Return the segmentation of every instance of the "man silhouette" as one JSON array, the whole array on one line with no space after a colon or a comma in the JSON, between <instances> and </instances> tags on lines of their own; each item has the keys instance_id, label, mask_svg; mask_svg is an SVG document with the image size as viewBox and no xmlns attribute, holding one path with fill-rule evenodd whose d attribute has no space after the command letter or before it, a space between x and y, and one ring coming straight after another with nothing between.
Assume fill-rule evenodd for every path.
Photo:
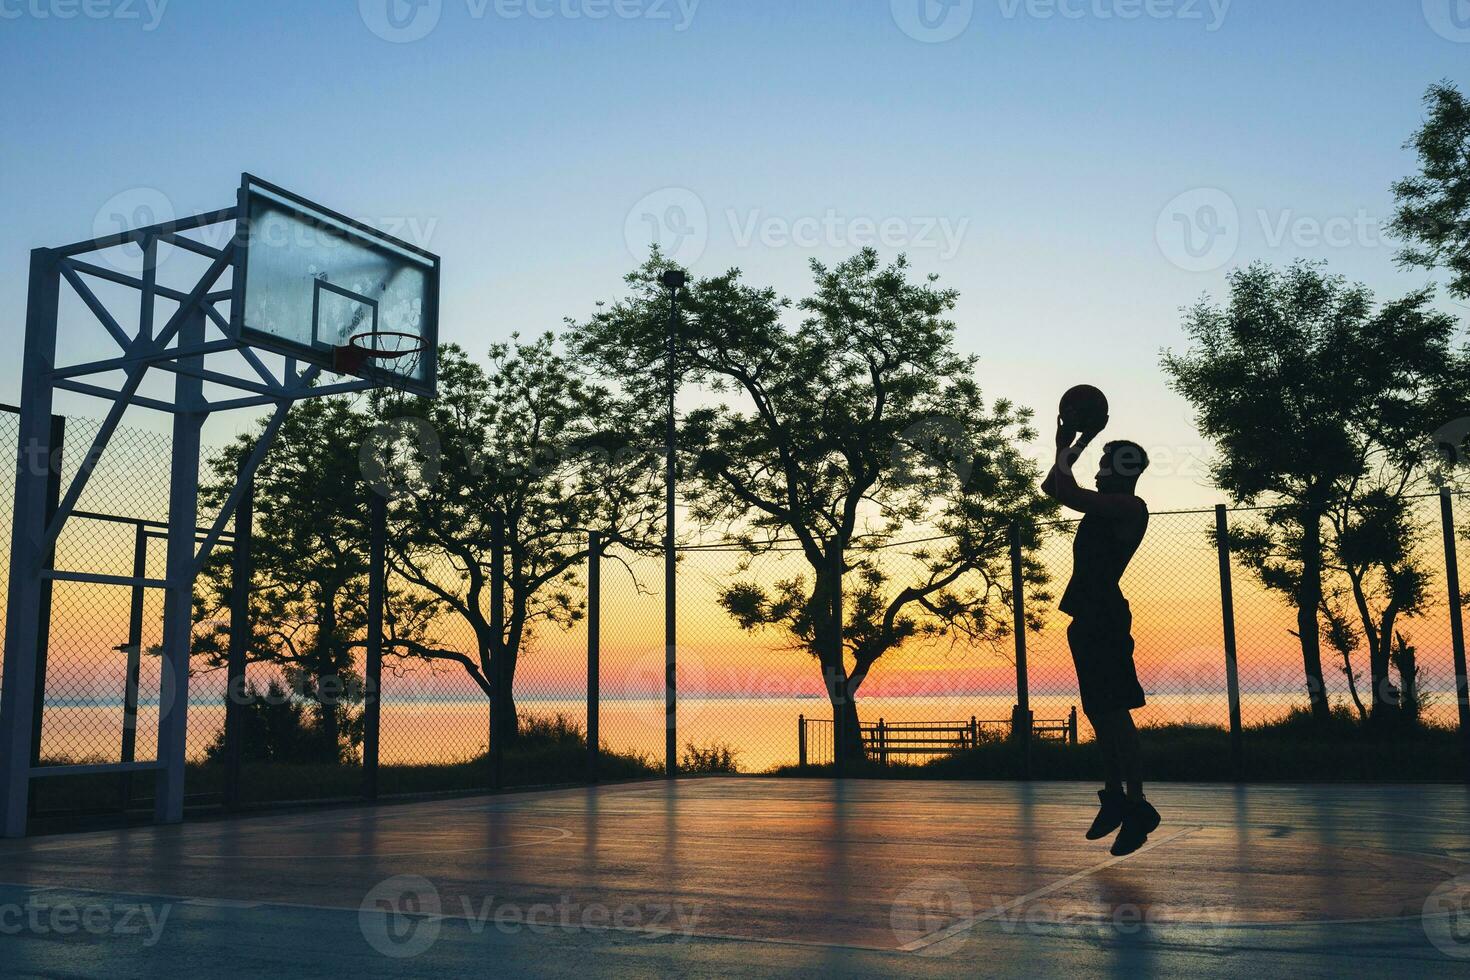
<instances>
[{"instance_id":1,"label":"man silhouette","mask_svg":"<svg viewBox=\"0 0 1470 980\"><path fill-rule=\"evenodd\" d=\"M1105 444L1093 491L1080 488L1071 470L1075 461L1108 421L1104 417L1096 430L1078 433L1058 417L1055 462L1041 489L1061 504L1084 515L1073 538L1073 573L1058 608L1073 619L1067 631L1084 711L1092 725L1104 759L1106 784L1099 793L1100 807L1086 838L1096 840L1121 827L1110 853L1121 856L1138 850L1160 823L1159 814L1144 797L1139 762L1139 738L1130 711L1146 704L1134 665L1130 607L1121 590L1120 579L1146 531L1149 516L1145 502L1135 494L1137 479L1150 463L1144 448L1127 440Z\"/></svg>"}]
</instances>

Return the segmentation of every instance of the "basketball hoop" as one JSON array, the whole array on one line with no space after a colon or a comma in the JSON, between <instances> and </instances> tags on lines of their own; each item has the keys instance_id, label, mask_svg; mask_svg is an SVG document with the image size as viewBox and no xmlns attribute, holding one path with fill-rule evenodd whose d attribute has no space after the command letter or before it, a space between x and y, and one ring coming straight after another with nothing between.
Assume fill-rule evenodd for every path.
<instances>
[{"instance_id":1,"label":"basketball hoop","mask_svg":"<svg viewBox=\"0 0 1470 980\"><path fill-rule=\"evenodd\" d=\"M347 343L334 348L333 371L339 374L360 375L370 363L401 376L412 377L418 366L419 358L427 344L422 336L399 331L370 331L352 335Z\"/></svg>"}]
</instances>

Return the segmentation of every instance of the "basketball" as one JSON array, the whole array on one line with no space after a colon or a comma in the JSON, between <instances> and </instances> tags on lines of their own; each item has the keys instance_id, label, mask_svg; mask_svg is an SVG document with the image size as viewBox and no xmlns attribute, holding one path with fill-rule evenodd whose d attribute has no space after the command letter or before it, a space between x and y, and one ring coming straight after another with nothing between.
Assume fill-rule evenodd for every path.
<instances>
[{"instance_id":1,"label":"basketball","mask_svg":"<svg viewBox=\"0 0 1470 980\"><path fill-rule=\"evenodd\" d=\"M1065 393L1060 402L1059 413L1064 424L1075 431L1086 432L1101 430L1107 424L1109 409L1107 398L1101 390L1091 385L1084 384L1073 387Z\"/></svg>"}]
</instances>

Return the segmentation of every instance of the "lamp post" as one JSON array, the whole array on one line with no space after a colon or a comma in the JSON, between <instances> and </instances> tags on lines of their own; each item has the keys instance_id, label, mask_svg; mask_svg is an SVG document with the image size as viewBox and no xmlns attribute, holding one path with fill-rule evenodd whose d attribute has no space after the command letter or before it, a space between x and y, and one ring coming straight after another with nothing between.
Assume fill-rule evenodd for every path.
<instances>
[{"instance_id":1,"label":"lamp post","mask_svg":"<svg viewBox=\"0 0 1470 980\"><path fill-rule=\"evenodd\" d=\"M675 527L676 442L675 398L678 386L677 348L678 292L686 286L687 278L685 271L670 268L661 275L661 283L669 292L669 316L666 348L668 379L666 430L666 517L665 540L666 648L665 668L666 776L673 779L677 774L676 697L676 588Z\"/></svg>"}]
</instances>

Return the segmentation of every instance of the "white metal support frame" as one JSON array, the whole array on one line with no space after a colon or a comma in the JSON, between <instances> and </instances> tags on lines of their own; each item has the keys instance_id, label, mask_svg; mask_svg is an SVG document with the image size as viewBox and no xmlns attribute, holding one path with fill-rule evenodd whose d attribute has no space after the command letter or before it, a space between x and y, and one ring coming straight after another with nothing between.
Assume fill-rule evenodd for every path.
<instances>
[{"instance_id":1,"label":"white metal support frame","mask_svg":"<svg viewBox=\"0 0 1470 980\"><path fill-rule=\"evenodd\" d=\"M237 220L238 206L54 249L35 249L31 255L22 380L3 683L0 693L0 836L25 835L30 784L32 779L76 773L156 771L155 820L166 823L182 821L194 580L239 503L241 486L255 471L294 402L306 397L371 389L378 383L361 379L316 386L317 366L301 371L290 357L278 378L251 349L229 334L229 319L214 307L236 295L230 284L215 288L226 273L237 274L235 242L216 248L185 236L183 232ZM45 579L164 589L163 674L156 761L77 766L32 766L42 584ZM74 511L123 414L130 407L158 410L173 415L166 578L161 580L47 567L46 556ZM201 426L213 411L267 408L275 409L241 471L241 479L196 550ZM49 443L54 394L57 389L102 398L113 403L48 524L46 510L46 482L53 447ZM119 351L110 357L57 369L58 304L64 280ZM206 273L187 292L157 283L158 247L163 242L212 260ZM131 337L87 284L89 277L138 290L138 328ZM80 256L127 244L141 248L144 264L141 278L85 261ZM171 399L139 395L139 387L151 368L174 375ZM205 367L208 357L227 352L243 356L252 376L242 377ZM180 305L155 333L155 304L160 297ZM205 382L240 390L241 397L207 401ZM118 371L125 373L121 385L108 386L83 379ZM210 340L210 328L224 337Z\"/></svg>"}]
</instances>

